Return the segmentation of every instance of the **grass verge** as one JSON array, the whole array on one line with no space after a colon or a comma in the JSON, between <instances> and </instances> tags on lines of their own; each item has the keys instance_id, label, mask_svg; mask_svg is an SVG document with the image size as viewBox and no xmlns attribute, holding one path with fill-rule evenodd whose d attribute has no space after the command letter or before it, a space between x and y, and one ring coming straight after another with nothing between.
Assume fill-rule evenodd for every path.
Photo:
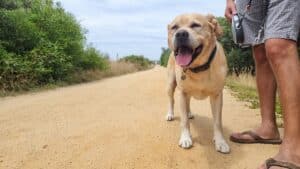
<instances>
[{"instance_id":1,"label":"grass verge","mask_svg":"<svg viewBox=\"0 0 300 169\"><path fill-rule=\"evenodd\" d=\"M48 84L41 86L33 86L25 90L9 91L0 90L0 97L12 96L16 96L21 94L25 94L31 92L38 92L57 88L58 87L62 87L77 84L90 82L103 79L105 78L123 75L140 71L146 70L152 68L151 64L142 68L138 65L130 62L120 61L110 61L109 66L110 68L104 71L96 70L91 70L79 72L76 72L65 81L60 81L53 83Z\"/></svg>"},{"instance_id":2,"label":"grass verge","mask_svg":"<svg viewBox=\"0 0 300 169\"><path fill-rule=\"evenodd\" d=\"M256 109L259 108L259 99L257 91L255 77L249 74L242 74L237 77L238 76L232 75L228 76L226 80L226 86L230 89L233 96L237 98L238 98L238 100L246 102L248 107L252 109ZM276 100L275 110L277 118L280 119L278 125L282 127L282 120L281 122L282 116L282 110L279 101L278 97L277 95Z\"/></svg>"}]
</instances>

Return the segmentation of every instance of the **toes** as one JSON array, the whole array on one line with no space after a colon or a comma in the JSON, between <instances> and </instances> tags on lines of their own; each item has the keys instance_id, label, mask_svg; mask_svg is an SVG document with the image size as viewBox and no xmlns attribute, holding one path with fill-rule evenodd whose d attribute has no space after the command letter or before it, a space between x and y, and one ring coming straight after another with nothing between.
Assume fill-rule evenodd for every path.
<instances>
[{"instance_id":1,"label":"toes","mask_svg":"<svg viewBox=\"0 0 300 169\"><path fill-rule=\"evenodd\" d=\"M218 152L224 153L228 154L226 153L230 153L230 148L228 144L227 144L225 140L218 140L220 141L215 141L215 147Z\"/></svg>"},{"instance_id":2,"label":"toes","mask_svg":"<svg viewBox=\"0 0 300 169\"><path fill-rule=\"evenodd\" d=\"M179 144L182 148L186 149L191 148L192 144L192 140L190 139L186 139L184 140L180 140Z\"/></svg>"},{"instance_id":3,"label":"toes","mask_svg":"<svg viewBox=\"0 0 300 169\"><path fill-rule=\"evenodd\" d=\"M172 121L174 119L174 115L172 114L167 114L166 119L168 121Z\"/></svg>"},{"instance_id":4,"label":"toes","mask_svg":"<svg viewBox=\"0 0 300 169\"><path fill-rule=\"evenodd\" d=\"M182 135L179 142L179 146L180 146L185 149L191 148L193 143L192 144L192 140L190 136L183 135L183 137Z\"/></svg>"},{"instance_id":5,"label":"toes","mask_svg":"<svg viewBox=\"0 0 300 169\"><path fill-rule=\"evenodd\" d=\"M259 166L258 169L266 169L266 167L264 163L263 165Z\"/></svg>"},{"instance_id":6,"label":"toes","mask_svg":"<svg viewBox=\"0 0 300 169\"><path fill-rule=\"evenodd\" d=\"M189 120L190 119L193 119L194 117L194 115L190 112L188 115Z\"/></svg>"}]
</instances>

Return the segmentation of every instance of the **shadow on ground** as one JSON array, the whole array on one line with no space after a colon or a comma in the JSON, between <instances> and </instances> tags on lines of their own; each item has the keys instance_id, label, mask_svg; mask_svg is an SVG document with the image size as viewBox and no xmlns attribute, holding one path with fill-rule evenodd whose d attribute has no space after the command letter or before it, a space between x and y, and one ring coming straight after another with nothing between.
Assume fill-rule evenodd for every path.
<instances>
[{"instance_id":1,"label":"shadow on ground","mask_svg":"<svg viewBox=\"0 0 300 169\"><path fill-rule=\"evenodd\" d=\"M238 147L242 146L231 142L230 142L228 138L229 134L233 132L224 126L223 128L224 132L224 136L226 140L230 146L231 150L230 154L222 154L216 151L214 145L212 138L213 140L213 124L212 119L204 116L202 116L195 114L193 120L190 120L191 126L196 132L191 134L195 137L193 137L194 144L198 144L203 148L206 155L207 160L209 164L209 168L214 169L227 169L229 168L241 159L243 158L245 152L244 152ZM232 157L236 157L233 160Z\"/></svg>"}]
</instances>

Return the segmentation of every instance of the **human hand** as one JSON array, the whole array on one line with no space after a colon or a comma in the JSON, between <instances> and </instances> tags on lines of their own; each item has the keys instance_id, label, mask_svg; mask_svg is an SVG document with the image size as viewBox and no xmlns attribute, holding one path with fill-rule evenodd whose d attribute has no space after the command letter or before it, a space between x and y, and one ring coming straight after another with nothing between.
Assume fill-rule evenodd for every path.
<instances>
[{"instance_id":1,"label":"human hand","mask_svg":"<svg viewBox=\"0 0 300 169\"><path fill-rule=\"evenodd\" d=\"M227 3L225 11L225 16L229 23L230 22L231 22L233 15L237 13L236 6L234 2L234 0L227 0Z\"/></svg>"}]
</instances>

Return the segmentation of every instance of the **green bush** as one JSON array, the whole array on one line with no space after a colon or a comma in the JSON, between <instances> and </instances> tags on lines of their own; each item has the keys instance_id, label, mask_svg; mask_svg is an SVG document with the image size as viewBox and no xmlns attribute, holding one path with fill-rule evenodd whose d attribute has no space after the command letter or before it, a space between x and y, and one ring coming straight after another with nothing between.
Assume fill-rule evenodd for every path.
<instances>
[{"instance_id":1,"label":"green bush","mask_svg":"<svg viewBox=\"0 0 300 169\"><path fill-rule=\"evenodd\" d=\"M29 16L25 11L21 10L8 11L1 9L0 10L0 38L2 46L9 52L20 54L24 53L24 52L32 50L35 46L39 44L40 38L40 33L37 28L35 24L30 21L30 17Z\"/></svg>"},{"instance_id":2,"label":"green bush","mask_svg":"<svg viewBox=\"0 0 300 169\"><path fill-rule=\"evenodd\" d=\"M153 66L153 62L143 56L139 55L129 55L131 56L126 56L119 60L122 61L129 62L135 64L138 68L139 70L143 70L148 69L152 64Z\"/></svg>"},{"instance_id":3,"label":"green bush","mask_svg":"<svg viewBox=\"0 0 300 169\"><path fill-rule=\"evenodd\" d=\"M59 3L55 3L51 0L0 0L0 91L24 90L35 86L39 86L68 80L80 71L99 70L105 70L109 68L108 58L92 47L85 47L85 31L76 20L74 16L64 10Z\"/></svg>"},{"instance_id":4,"label":"green bush","mask_svg":"<svg viewBox=\"0 0 300 169\"><path fill-rule=\"evenodd\" d=\"M166 48L162 48L162 53L160 59L160 65L166 67L168 63L169 57L171 53L170 49Z\"/></svg>"},{"instance_id":5,"label":"green bush","mask_svg":"<svg viewBox=\"0 0 300 169\"><path fill-rule=\"evenodd\" d=\"M44 84L53 82L58 81L65 80L66 76L68 76L71 72L72 74L73 66L71 60L71 56L69 56L62 52L62 48L55 44L50 43L46 43L41 46L39 46L31 51L27 53L25 57L27 59L24 61L30 62L32 65L32 72L34 76L40 84Z\"/></svg>"},{"instance_id":6,"label":"green bush","mask_svg":"<svg viewBox=\"0 0 300 169\"><path fill-rule=\"evenodd\" d=\"M218 21L223 29L223 35L219 40L222 45L223 45L227 59L228 63L229 71L229 73L235 73L237 76L242 73L249 73L254 74L255 72L255 68L254 61L252 56L252 52L251 48L242 49L235 45L232 39L233 39L231 30L231 26L229 22L224 18L219 16Z\"/></svg>"},{"instance_id":7,"label":"green bush","mask_svg":"<svg viewBox=\"0 0 300 169\"><path fill-rule=\"evenodd\" d=\"M235 73L235 75L239 76L239 74L244 73L251 73L253 76L255 68L254 65L254 61L252 57L252 53L251 50L245 50L237 48L238 49L231 49L231 51L226 55L227 57L228 65L230 74L231 73Z\"/></svg>"},{"instance_id":8,"label":"green bush","mask_svg":"<svg viewBox=\"0 0 300 169\"><path fill-rule=\"evenodd\" d=\"M101 53L94 48L90 47L88 47L84 52L84 58L83 56L81 61L80 61L78 66L85 70L94 69L103 70L107 70L109 67L109 62L108 58L105 57L104 54Z\"/></svg>"}]
</instances>

